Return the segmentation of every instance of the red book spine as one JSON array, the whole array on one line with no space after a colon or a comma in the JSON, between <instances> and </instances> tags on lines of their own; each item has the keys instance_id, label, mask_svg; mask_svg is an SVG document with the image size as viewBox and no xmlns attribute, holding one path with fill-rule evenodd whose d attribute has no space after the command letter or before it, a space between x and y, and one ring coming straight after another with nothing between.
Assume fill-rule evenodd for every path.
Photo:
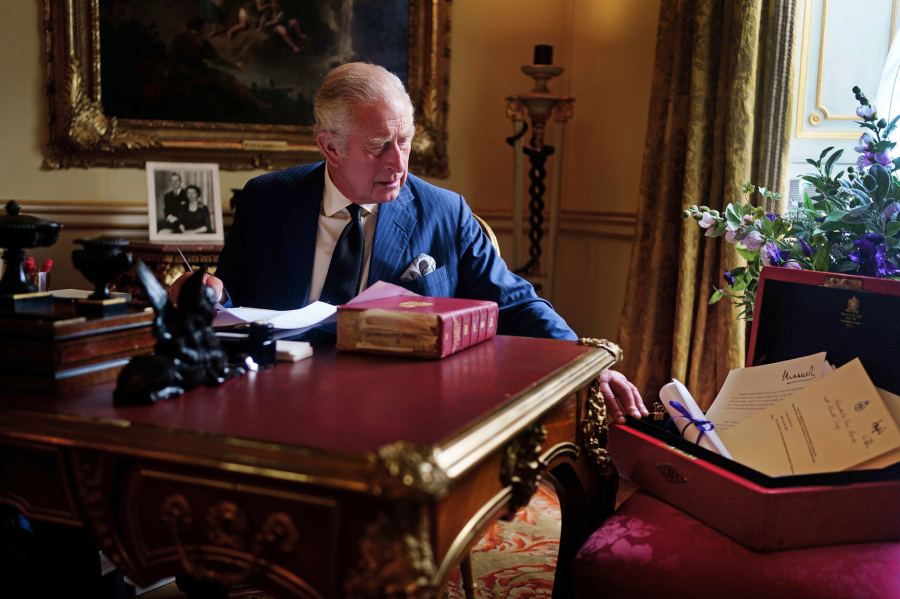
<instances>
[{"instance_id":1,"label":"red book spine","mask_svg":"<svg viewBox=\"0 0 900 599\"><path fill-rule=\"evenodd\" d=\"M480 307L472 312L471 333L471 346L483 341L481 336L482 332L481 328L481 324L484 311L483 307Z\"/></svg>"},{"instance_id":2,"label":"red book spine","mask_svg":"<svg viewBox=\"0 0 900 599\"><path fill-rule=\"evenodd\" d=\"M486 329L486 335L485 339L488 339L496 335L499 316L499 307L495 304L488 306L488 321Z\"/></svg>"},{"instance_id":3,"label":"red book spine","mask_svg":"<svg viewBox=\"0 0 900 599\"><path fill-rule=\"evenodd\" d=\"M463 347L468 347L474 344L475 340L472 334L473 317L477 310L471 310L463 313L463 324L462 339Z\"/></svg>"}]
</instances>

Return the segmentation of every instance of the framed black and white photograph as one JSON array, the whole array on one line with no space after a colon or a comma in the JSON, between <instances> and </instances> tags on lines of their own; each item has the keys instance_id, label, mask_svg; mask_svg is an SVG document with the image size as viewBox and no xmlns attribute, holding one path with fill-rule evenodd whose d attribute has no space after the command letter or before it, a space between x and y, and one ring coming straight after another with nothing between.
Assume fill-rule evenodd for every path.
<instances>
[{"instance_id":1,"label":"framed black and white photograph","mask_svg":"<svg viewBox=\"0 0 900 599\"><path fill-rule=\"evenodd\" d=\"M147 162L146 167L148 190L149 237L151 241L214 242L224 240L218 164L198 163Z\"/></svg>"}]
</instances>

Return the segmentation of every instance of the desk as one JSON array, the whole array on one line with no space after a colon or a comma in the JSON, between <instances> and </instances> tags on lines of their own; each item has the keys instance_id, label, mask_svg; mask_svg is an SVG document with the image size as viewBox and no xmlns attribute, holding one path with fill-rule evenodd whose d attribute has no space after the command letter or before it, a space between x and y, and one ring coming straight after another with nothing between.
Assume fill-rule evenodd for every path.
<instances>
[{"instance_id":1,"label":"desk","mask_svg":"<svg viewBox=\"0 0 900 599\"><path fill-rule=\"evenodd\" d=\"M605 409L591 381L618 358L618 347L597 348L564 341L500 337L440 361L418 361L321 350L311 359L267 370L148 407L114 408L109 383L64 396L38 396L0 390L0 501L15 505L33 519L86 528L110 560L140 585L181 572L230 586L249 583L279 597L394 596L434 597L486 526L528 502L540 474L549 477L559 491L563 516L556 596L568 594L568 568L580 544L611 510L615 491L603 475L613 476L605 449Z\"/></svg>"}]
</instances>

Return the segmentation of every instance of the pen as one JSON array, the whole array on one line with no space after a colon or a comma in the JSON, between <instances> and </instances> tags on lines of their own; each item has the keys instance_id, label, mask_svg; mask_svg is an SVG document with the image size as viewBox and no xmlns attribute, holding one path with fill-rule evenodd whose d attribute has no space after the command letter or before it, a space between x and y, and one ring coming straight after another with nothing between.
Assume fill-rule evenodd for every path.
<instances>
[{"instance_id":1,"label":"pen","mask_svg":"<svg viewBox=\"0 0 900 599\"><path fill-rule=\"evenodd\" d=\"M181 248L176 248L180 256L184 263L186 268L186 272L192 272L193 270L192 266L190 264L180 249Z\"/></svg>"}]
</instances>

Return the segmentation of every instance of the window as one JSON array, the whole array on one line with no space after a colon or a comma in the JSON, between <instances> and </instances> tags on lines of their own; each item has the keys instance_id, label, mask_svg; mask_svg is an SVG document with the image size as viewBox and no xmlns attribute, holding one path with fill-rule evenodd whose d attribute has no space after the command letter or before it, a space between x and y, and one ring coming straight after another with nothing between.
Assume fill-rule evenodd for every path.
<instances>
[{"instance_id":1,"label":"window","mask_svg":"<svg viewBox=\"0 0 900 599\"><path fill-rule=\"evenodd\" d=\"M900 0L800 0L796 22L795 51L798 57L794 83L795 91L794 114L788 158L788 195L786 209L790 210L802 197L805 183L797 177L813 170L805 159L818 157L822 150L830 146L845 150L839 162L840 169L856 163L854 148L862 132L856 123L856 102L850 88L857 84L884 115L885 107L878 106L876 99L883 70L900 14ZM900 106L900 97L893 102Z\"/></svg>"}]
</instances>

